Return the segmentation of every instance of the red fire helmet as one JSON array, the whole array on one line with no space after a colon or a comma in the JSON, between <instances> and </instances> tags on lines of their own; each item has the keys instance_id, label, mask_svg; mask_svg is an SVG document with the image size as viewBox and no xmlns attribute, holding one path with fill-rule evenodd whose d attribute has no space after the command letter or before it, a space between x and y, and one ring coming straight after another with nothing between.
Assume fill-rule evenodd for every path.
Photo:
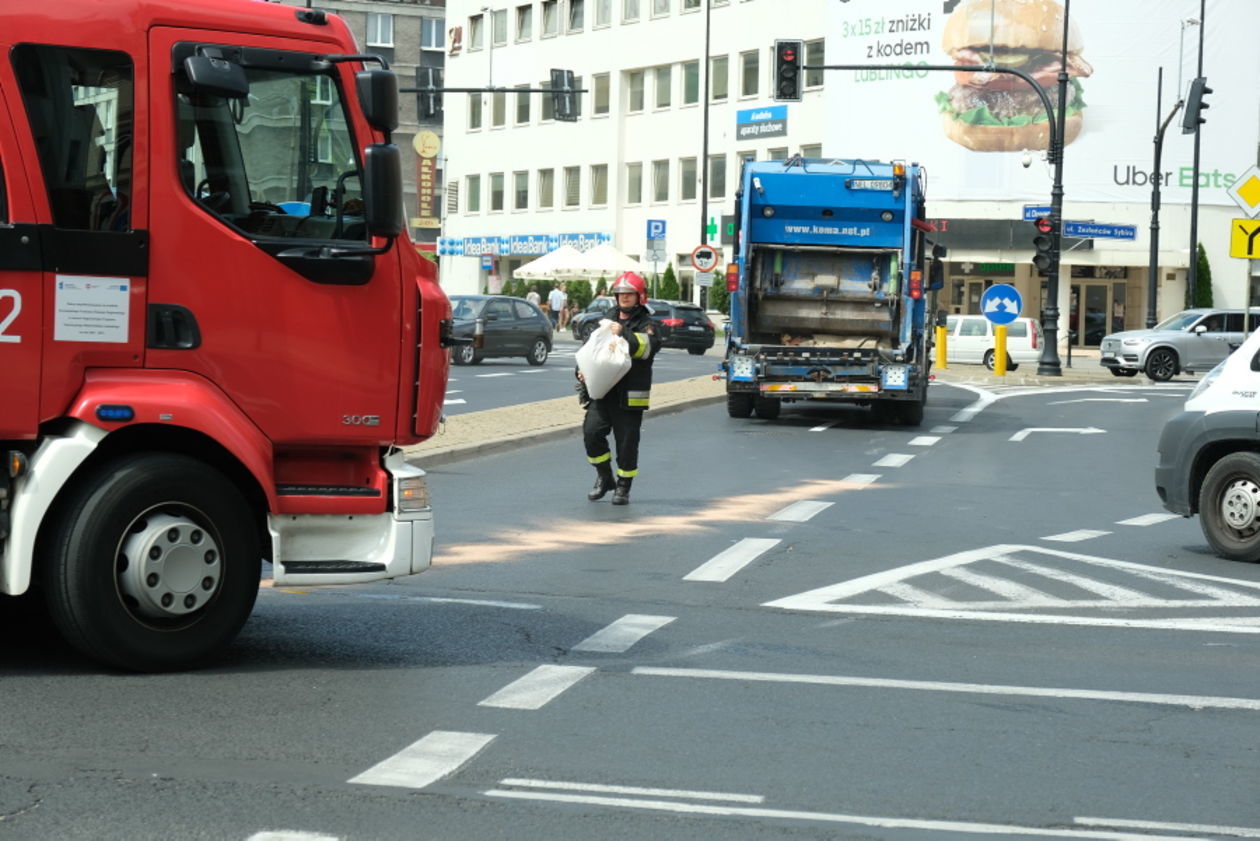
<instances>
[{"instance_id":1,"label":"red fire helmet","mask_svg":"<svg viewBox=\"0 0 1260 841\"><path fill-rule=\"evenodd\" d=\"M646 304L647 296L646 284L643 278L634 272L625 272L615 280L610 290L610 294L614 295L633 292L637 295L639 304Z\"/></svg>"}]
</instances>

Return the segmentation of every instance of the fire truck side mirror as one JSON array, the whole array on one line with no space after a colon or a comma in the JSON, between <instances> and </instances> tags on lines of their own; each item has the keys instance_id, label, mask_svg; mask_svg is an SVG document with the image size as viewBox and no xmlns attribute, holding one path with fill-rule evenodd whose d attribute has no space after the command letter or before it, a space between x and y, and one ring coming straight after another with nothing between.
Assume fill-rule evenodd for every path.
<instances>
[{"instance_id":1,"label":"fire truck side mirror","mask_svg":"<svg viewBox=\"0 0 1260 841\"><path fill-rule=\"evenodd\" d=\"M391 71L379 69L367 69L356 73L356 84L358 96L365 118L372 127L386 133L394 131L398 125L399 101L398 86L395 74Z\"/></svg>"},{"instance_id":2,"label":"fire truck side mirror","mask_svg":"<svg viewBox=\"0 0 1260 841\"><path fill-rule=\"evenodd\" d=\"M184 72L190 85L200 94L237 99L246 97L249 92L249 83L243 67L235 62L222 58L203 55L191 55L184 60Z\"/></svg>"},{"instance_id":3,"label":"fire truck side mirror","mask_svg":"<svg viewBox=\"0 0 1260 841\"><path fill-rule=\"evenodd\" d=\"M369 232L374 236L396 238L402 233L404 224L402 198L401 152L395 144L373 144L366 147L364 155L364 179L365 219Z\"/></svg>"}]
</instances>

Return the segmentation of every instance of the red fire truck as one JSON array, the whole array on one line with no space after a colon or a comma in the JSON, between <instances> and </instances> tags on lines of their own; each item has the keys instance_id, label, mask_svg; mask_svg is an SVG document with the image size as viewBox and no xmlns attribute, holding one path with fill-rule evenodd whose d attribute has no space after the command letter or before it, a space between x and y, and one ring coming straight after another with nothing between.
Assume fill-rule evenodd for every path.
<instances>
[{"instance_id":1,"label":"red fire truck","mask_svg":"<svg viewBox=\"0 0 1260 841\"><path fill-rule=\"evenodd\" d=\"M432 435L439 421L448 368L450 308L431 263L419 256L403 230L399 149L389 141L397 122L398 82L379 57L359 55L345 21L321 11L247 0L6 0L0 7L0 457L0 594L42 596L58 629L76 648L104 663L132 670L180 669L211 657L231 642L253 609L265 560L277 586L367 582L420 572L430 564L434 528L423 471L405 461L400 448Z\"/></svg>"}]
</instances>

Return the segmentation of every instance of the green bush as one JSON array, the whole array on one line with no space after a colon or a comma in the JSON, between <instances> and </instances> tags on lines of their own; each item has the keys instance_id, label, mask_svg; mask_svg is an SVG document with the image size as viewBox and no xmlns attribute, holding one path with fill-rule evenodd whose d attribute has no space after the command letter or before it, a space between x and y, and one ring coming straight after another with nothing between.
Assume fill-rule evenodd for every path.
<instances>
[{"instance_id":1,"label":"green bush","mask_svg":"<svg viewBox=\"0 0 1260 841\"><path fill-rule=\"evenodd\" d=\"M1214 306L1210 264L1203 244L1199 242L1197 250L1197 271L1193 305L1194 307L1210 308Z\"/></svg>"},{"instance_id":2,"label":"green bush","mask_svg":"<svg viewBox=\"0 0 1260 841\"><path fill-rule=\"evenodd\" d=\"M708 295L708 309L718 311L729 316L730 304L730 296L726 289L724 274L715 276L713 285L709 288Z\"/></svg>"},{"instance_id":3,"label":"green bush","mask_svg":"<svg viewBox=\"0 0 1260 841\"><path fill-rule=\"evenodd\" d=\"M591 287L588 280L582 279L568 282L567 286L568 300L571 309L575 304L579 309L584 309L591 301L593 297Z\"/></svg>"},{"instance_id":4,"label":"green bush","mask_svg":"<svg viewBox=\"0 0 1260 841\"><path fill-rule=\"evenodd\" d=\"M663 276L660 282L659 287L658 297L665 300L678 300L680 295L679 285L671 263L671 265L667 265Z\"/></svg>"}]
</instances>

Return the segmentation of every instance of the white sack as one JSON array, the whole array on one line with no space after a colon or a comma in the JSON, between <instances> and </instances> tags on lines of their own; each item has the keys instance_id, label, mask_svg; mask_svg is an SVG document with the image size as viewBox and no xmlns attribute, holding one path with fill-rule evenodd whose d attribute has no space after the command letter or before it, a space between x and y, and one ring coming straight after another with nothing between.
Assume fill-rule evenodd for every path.
<instances>
[{"instance_id":1,"label":"white sack","mask_svg":"<svg viewBox=\"0 0 1260 841\"><path fill-rule=\"evenodd\" d=\"M600 320L599 326L576 353L576 361L585 383L587 392L592 399L602 399L630 369L631 362L627 340L610 331L611 320Z\"/></svg>"}]
</instances>

